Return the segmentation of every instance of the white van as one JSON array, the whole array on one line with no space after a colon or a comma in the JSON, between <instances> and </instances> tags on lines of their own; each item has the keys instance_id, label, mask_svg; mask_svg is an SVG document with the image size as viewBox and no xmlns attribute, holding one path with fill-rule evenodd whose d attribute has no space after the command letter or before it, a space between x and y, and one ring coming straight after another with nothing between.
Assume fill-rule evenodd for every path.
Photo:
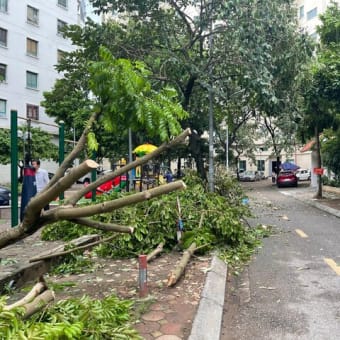
<instances>
[{"instance_id":1,"label":"white van","mask_svg":"<svg viewBox=\"0 0 340 340\"><path fill-rule=\"evenodd\" d=\"M296 171L296 175L299 181L301 181L306 180L306 181L311 179L311 175L310 170L306 169L299 169Z\"/></svg>"}]
</instances>

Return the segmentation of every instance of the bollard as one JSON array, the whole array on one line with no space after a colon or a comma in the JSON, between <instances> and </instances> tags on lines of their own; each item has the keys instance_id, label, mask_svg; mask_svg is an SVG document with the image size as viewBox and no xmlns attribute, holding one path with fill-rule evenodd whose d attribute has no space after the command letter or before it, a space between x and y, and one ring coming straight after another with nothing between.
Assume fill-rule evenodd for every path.
<instances>
[{"instance_id":1,"label":"bollard","mask_svg":"<svg viewBox=\"0 0 340 340\"><path fill-rule=\"evenodd\" d=\"M144 297L148 294L147 279L147 255L139 255L139 295L140 297Z\"/></svg>"}]
</instances>

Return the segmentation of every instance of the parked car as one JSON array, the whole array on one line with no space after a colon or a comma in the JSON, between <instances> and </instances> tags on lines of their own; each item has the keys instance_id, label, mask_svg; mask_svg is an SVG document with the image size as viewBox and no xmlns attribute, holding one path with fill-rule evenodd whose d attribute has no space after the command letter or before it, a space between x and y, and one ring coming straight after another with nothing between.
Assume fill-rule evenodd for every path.
<instances>
[{"instance_id":1,"label":"parked car","mask_svg":"<svg viewBox=\"0 0 340 340\"><path fill-rule=\"evenodd\" d=\"M259 172L257 171L248 170L242 173L242 177L240 173L240 180L243 181L260 181L261 178Z\"/></svg>"},{"instance_id":2,"label":"parked car","mask_svg":"<svg viewBox=\"0 0 340 340\"><path fill-rule=\"evenodd\" d=\"M10 203L11 191L7 188L3 186L0 186L0 206L6 206L10 205Z\"/></svg>"},{"instance_id":3,"label":"parked car","mask_svg":"<svg viewBox=\"0 0 340 340\"><path fill-rule=\"evenodd\" d=\"M311 179L311 175L310 170L306 169L298 169L295 174L299 181L303 181L306 180L306 181Z\"/></svg>"},{"instance_id":4,"label":"parked car","mask_svg":"<svg viewBox=\"0 0 340 340\"><path fill-rule=\"evenodd\" d=\"M276 180L277 186L278 187L290 186L297 187L298 185L298 179L294 172L289 170L285 170L287 171L281 171L278 175Z\"/></svg>"}]
</instances>

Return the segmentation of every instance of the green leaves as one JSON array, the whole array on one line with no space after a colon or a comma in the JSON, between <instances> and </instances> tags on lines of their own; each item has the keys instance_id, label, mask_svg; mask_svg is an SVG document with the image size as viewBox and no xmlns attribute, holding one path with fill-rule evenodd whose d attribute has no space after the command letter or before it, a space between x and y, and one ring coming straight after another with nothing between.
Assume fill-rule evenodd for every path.
<instances>
[{"instance_id":1,"label":"green leaves","mask_svg":"<svg viewBox=\"0 0 340 340\"><path fill-rule=\"evenodd\" d=\"M31 319L24 321L20 318L21 313L19 308L9 311L2 310L6 301L6 297L2 297L0 301L0 333L2 338L10 340L15 340L19 339L26 340L37 339L35 340L56 339L91 339L95 340L108 339L142 340L135 330L129 325L130 315L130 310L133 304L129 301L123 301L112 295L101 300L95 300L85 296L80 299L72 299L59 301L48 309L34 315Z\"/></svg>"},{"instance_id":2,"label":"green leaves","mask_svg":"<svg viewBox=\"0 0 340 340\"><path fill-rule=\"evenodd\" d=\"M96 105L103 114L104 127L109 131L117 132L118 122L120 126L130 127L136 131L142 127L146 129L148 135L151 136L159 135L162 141L168 140L170 136L176 135L182 130L178 121L185 118L186 114L177 101L177 94L175 90L169 87L157 91L153 90L151 84L147 79L150 74L150 72L142 62L138 62L134 63L125 59L115 59L107 49L101 46L100 51L100 61L91 63L89 68L90 76L89 86L91 90L96 97L97 101Z\"/></svg>"}]
</instances>

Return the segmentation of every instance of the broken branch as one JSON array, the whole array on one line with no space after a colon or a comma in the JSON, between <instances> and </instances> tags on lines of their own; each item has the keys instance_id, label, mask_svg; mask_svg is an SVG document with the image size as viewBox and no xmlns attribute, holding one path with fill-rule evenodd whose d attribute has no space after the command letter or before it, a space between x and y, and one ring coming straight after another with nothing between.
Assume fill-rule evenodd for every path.
<instances>
[{"instance_id":1,"label":"broken branch","mask_svg":"<svg viewBox=\"0 0 340 340\"><path fill-rule=\"evenodd\" d=\"M153 259L160 253L164 250L163 249L164 244L162 243L160 243L152 252L147 255L147 262L149 262Z\"/></svg>"}]
</instances>

